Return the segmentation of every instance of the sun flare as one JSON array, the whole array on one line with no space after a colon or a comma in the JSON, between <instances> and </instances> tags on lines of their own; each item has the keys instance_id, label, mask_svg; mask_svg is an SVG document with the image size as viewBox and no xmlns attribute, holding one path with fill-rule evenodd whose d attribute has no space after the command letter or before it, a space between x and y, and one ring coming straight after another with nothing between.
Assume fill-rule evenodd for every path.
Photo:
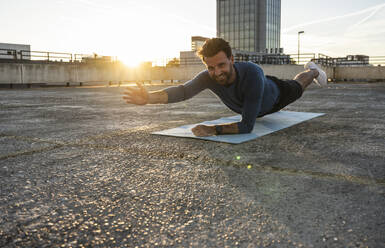
<instances>
[{"instance_id":1,"label":"sun flare","mask_svg":"<svg viewBox=\"0 0 385 248\"><path fill-rule=\"evenodd\" d=\"M118 60L120 61L125 65L129 67L136 67L140 65L143 61L144 60L139 57L134 55L126 54L120 54L122 55L118 55Z\"/></svg>"}]
</instances>

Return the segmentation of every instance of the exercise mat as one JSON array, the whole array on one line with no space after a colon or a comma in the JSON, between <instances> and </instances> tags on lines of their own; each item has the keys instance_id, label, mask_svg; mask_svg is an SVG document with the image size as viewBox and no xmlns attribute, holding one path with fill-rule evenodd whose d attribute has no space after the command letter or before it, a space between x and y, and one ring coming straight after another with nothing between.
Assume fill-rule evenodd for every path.
<instances>
[{"instance_id":1,"label":"exercise mat","mask_svg":"<svg viewBox=\"0 0 385 248\"><path fill-rule=\"evenodd\" d=\"M280 111L257 119L253 129L251 133L243 134L228 134L205 137L198 137L193 134L191 130L194 127L199 124L210 125L214 125L237 122L241 121L241 116L239 115L229 117L225 117L215 120L194 124L186 125L174 128L156 132L151 134L170 136L193 138L234 144L238 144L255 139L262 136L272 133L297 124L311 119L317 117L324 115L324 113L295 112L291 111Z\"/></svg>"}]
</instances>

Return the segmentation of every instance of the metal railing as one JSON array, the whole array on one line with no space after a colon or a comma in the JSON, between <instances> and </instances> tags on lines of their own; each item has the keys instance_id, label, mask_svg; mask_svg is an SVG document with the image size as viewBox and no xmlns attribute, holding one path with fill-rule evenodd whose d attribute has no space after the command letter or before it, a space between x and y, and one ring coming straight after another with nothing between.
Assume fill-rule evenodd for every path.
<instances>
[{"instance_id":1,"label":"metal railing","mask_svg":"<svg viewBox=\"0 0 385 248\"><path fill-rule=\"evenodd\" d=\"M86 54L74 54L74 61L76 61L81 62L82 60L83 59L88 57L92 57L92 55Z\"/></svg>"},{"instance_id":2,"label":"metal railing","mask_svg":"<svg viewBox=\"0 0 385 248\"><path fill-rule=\"evenodd\" d=\"M369 59L369 64L376 66L385 66L385 56L370 56Z\"/></svg>"},{"instance_id":3,"label":"metal railing","mask_svg":"<svg viewBox=\"0 0 385 248\"><path fill-rule=\"evenodd\" d=\"M18 51L13 49L0 49L0 60L15 61L21 61L44 62L59 62L63 63L82 62L113 62L117 61L117 57L104 56L100 56L96 54L91 55L89 54L76 54L57 52L36 51L22 50Z\"/></svg>"},{"instance_id":4,"label":"metal railing","mask_svg":"<svg viewBox=\"0 0 385 248\"><path fill-rule=\"evenodd\" d=\"M371 56L353 55L355 56L350 55L345 57L339 57L335 58L321 54L319 54L317 58L313 59L313 61L319 64L326 66L335 66L333 67L342 66L346 66L350 67L357 66L385 66L385 56Z\"/></svg>"},{"instance_id":5,"label":"metal railing","mask_svg":"<svg viewBox=\"0 0 385 248\"><path fill-rule=\"evenodd\" d=\"M290 56L289 55L281 54L246 54L236 53L234 56L234 60L237 61L249 61L258 64L291 64Z\"/></svg>"},{"instance_id":6,"label":"metal railing","mask_svg":"<svg viewBox=\"0 0 385 248\"><path fill-rule=\"evenodd\" d=\"M313 53L302 53L298 58L298 54L287 54L289 55L281 54L234 54L234 60L237 62L244 61L248 61L259 64L291 64L304 65L309 61L313 61L319 64L326 66L385 66L385 56L364 56L358 55L342 57L335 58L321 53L317 54ZM180 65L202 65L202 61L197 57L189 57L185 58L180 58Z\"/></svg>"},{"instance_id":7,"label":"metal railing","mask_svg":"<svg viewBox=\"0 0 385 248\"><path fill-rule=\"evenodd\" d=\"M11 60L18 60L39 61L62 62L73 62L77 61L80 62L86 57L92 57L92 55L85 55L57 52L34 51L22 50L19 51L11 49L0 49L0 59Z\"/></svg>"},{"instance_id":8,"label":"metal railing","mask_svg":"<svg viewBox=\"0 0 385 248\"><path fill-rule=\"evenodd\" d=\"M235 61L250 61L259 64L295 64L302 65L312 60L325 66L385 66L385 56L351 56L335 58L319 53L318 55L314 53L303 53L298 56L298 54L256 54L252 55L238 54L234 54ZM104 63L109 62L115 62L119 60L115 57L84 54L76 54L57 52L33 51L23 50L19 51L12 49L0 49L0 60L13 61L28 61L37 62L41 61L48 62L73 63L87 63L100 62ZM201 61L198 57L194 58L164 58L152 61L151 60L152 66L160 66L197 65L202 65ZM363 57L360 59L350 59L347 57Z\"/></svg>"},{"instance_id":9,"label":"metal railing","mask_svg":"<svg viewBox=\"0 0 385 248\"><path fill-rule=\"evenodd\" d=\"M314 53L303 53L299 54L288 54L290 57L291 64L295 64L302 65L306 64L307 62L312 60L316 58L316 54Z\"/></svg>"},{"instance_id":10,"label":"metal railing","mask_svg":"<svg viewBox=\"0 0 385 248\"><path fill-rule=\"evenodd\" d=\"M34 51L21 50L20 53L19 51L21 60L35 60L44 61L63 62L72 62L73 60L73 55L69 53L52 52Z\"/></svg>"},{"instance_id":11,"label":"metal railing","mask_svg":"<svg viewBox=\"0 0 385 248\"><path fill-rule=\"evenodd\" d=\"M319 58L313 60L317 60L318 59L319 63L325 66L332 66L334 65L334 61L333 57L328 56L320 53L319 55L318 53L318 57Z\"/></svg>"}]
</instances>

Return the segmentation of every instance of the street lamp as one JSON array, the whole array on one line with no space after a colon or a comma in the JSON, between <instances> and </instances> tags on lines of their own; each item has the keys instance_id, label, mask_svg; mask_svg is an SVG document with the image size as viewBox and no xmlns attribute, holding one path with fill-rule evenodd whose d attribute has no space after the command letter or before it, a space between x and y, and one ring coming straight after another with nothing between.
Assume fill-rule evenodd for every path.
<instances>
[{"instance_id":1,"label":"street lamp","mask_svg":"<svg viewBox=\"0 0 385 248\"><path fill-rule=\"evenodd\" d=\"M299 65L300 53L300 34L303 34L305 32L303 31L299 31L298 34L298 58L297 62Z\"/></svg>"}]
</instances>

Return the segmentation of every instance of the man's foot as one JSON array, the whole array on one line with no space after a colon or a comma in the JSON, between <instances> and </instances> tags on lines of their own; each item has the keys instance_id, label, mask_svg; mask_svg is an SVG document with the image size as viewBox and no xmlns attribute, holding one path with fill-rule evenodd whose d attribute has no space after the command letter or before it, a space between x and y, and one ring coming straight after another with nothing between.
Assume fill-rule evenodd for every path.
<instances>
[{"instance_id":1,"label":"man's foot","mask_svg":"<svg viewBox=\"0 0 385 248\"><path fill-rule=\"evenodd\" d=\"M306 63L304 67L305 69L316 70L318 71L318 76L316 77L314 81L320 86L324 86L327 85L327 76L325 72L317 65L314 62L310 61L307 63Z\"/></svg>"}]
</instances>

